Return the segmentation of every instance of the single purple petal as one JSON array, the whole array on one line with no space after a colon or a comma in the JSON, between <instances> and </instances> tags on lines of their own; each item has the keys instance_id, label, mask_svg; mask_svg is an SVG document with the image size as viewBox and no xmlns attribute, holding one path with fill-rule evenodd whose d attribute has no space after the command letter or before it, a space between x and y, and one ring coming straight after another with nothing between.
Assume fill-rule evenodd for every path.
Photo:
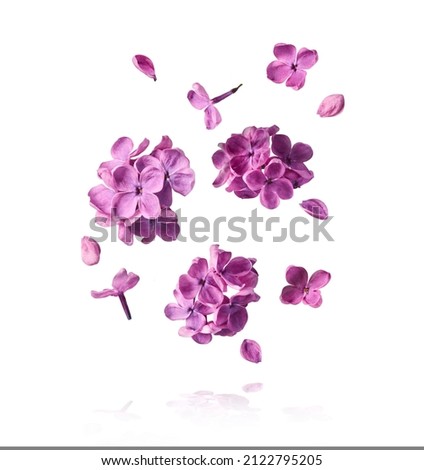
<instances>
[{"instance_id":1,"label":"single purple petal","mask_svg":"<svg viewBox=\"0 0 424 470\"><path fill-rule=\"evenodd\" d=\"M272 137L272 146L271 148L273 153L284 161L290 156L291 146L291 141L289 137L285 135L281 134L277 134Z\"/></svg>"},{"instance_id":2,"label":"single purple petal","mask_svg":"<svg viewBox=\"0 0 424 470\"><path fill-rule=\"evenodd\" d=\"M139 155L149 146L150 142L146 137L139 145L136 149L129 154L129 157L135 157Z\"/></svg>"},{"instance_id":3,"label":"single purple petal","mask_svg":"<svg viewBox=\"0 0 424 470\"><path fill-rule=\"evenodd\" d=\"M205 278L208 271L208 264L206 259L204 258L197 258L193 260L193 262L188 271L188 275L193 278L198 280L202 280Z\"/></svg>"},{"instance_id":4,"label":"single purple petal","mask_svg":"<svg viewBox=\"0 0 424 470\"><path fill-rule=\"evenodd\" d=\"M269 209L274 209L279 206L280 202L280 198L277 193L273 190L272 185L265 185L263 189L261 190L260 195L260 201L263 206Z\"/></svg>"},{"instance_id":5,"label":"single purple petal","mask_svg":"<svg viewBox=\"0 0 424 470\"><path fill-rule=\"evenodd\" d=\"M157 80L153 63L149 57L142 55L135 55L132 60L136 68L155 81Z\"/></svg>"},{"instance_id":6,"label":"single purple petal","mask_svg":"<svg viewBox=\"0 0 424 470\"><path fill-rule=\"evenodd\" d=\"M180 276L178 284L178 288L184 298L189 299L194 299L199 291L200 289L200 283L199 279L194 278L186 274Z\"/></svg>"},{"instance_id":7,"label":"single purple petal","mask_svg":"<svg viewBox=\"0 0 424 470\"><path fill-rule=\"evenodd\" d=\"M299 68L303 70L311 68L317 61L318 59L318 55L316 50L310 50L306 48L301 48L298 53L297 56L296 63L298 67Z\"/></svg>"},{"instance_id":8,"label":"single purple petal","mask_svg":"<svg viewBox=\"0 0 424 470\"><path fill-rule=\"evenodd\" d=\"M299 142L294 144L290 155L291 167L295 169L298 163L303 163L311 159L313 155L313 151L311 147L307 144ZM303 164L300 169L305 168Z\"/></svg>"},{"instance_id":9,"label":"single purple petal","mask_svg":"<svg viewBox=\"0 0 424 470\"><path fill-rule=\"evenodd\" d=\"M229 166L225 167L226 168L221 169L218 175L212 183L215 188L220 187L226 183L230 178L232 174Z\"/></svg>"},{"instance_id":10,"label":"single purple petal","mask_svg":"<svg viewBox=\"0 0 424 470\"><path fill-rule=\"evenodd\" d=\"M150 155L147 155L137 158L134 164L134 167L140 174L145 168L150 167L154 167L163 172L164 170L163 166L161 162L157 157Z\"/></svg>"},{"instance_id":11,"label":"single purple petal","mask_svg":"<svg viewBox=\"0 0 424 470\"><path fill-rule=\"evenodd\" d=\"M286 86L289 87L293 88L294 90L298 90L302 88L304 85L306 77L306 73L304 70L300 70L298 69L289 77L286 83Z\"/></svg>"},{"instance_id":12,"label":"single purple petal","mask_svg":"<svg viewBox=\"0 0 424 470\"><path fill-rule=\"evenodd\" d=\"M296 59L296 50L295 46L289 44L279 43L274 46L274 54L277 59L284 63L288 65L293 65Z\"/></svg>"},{"instance_id":13,"label":"single purple petal","mask_svg":"<svg viewBox=\"0 0 424 470\"><path fill-rule=\"evenodd\" d=\"M251 288L245 288L247 289L243 289L238 293L232 296L230 300L231 304L235 304L240 305L245 307L251 302L256 302L260 300L260 296L254 292L255 291Z\"/></svg>"},{"instance_id":14,"label":"single purple petal","mask_svg":"<svg viewBox=\"0 0 424 470\"><path fill-rule=\"evenodd\" d=\"M284 176L287 179L291 182L294 189L299 188L313 179L314 173L306 168L304 169L286 169Z\"/></svg>"},{"instance_id":15,"label":"single purple petal","mask_svg":"<svg viewBox=\"0 0 424 470\"><path fill-rule=\"evenodd\" d=\"M285 286L282 291L281 296L280 294L280 299L283 304L291 304L295 305L299 304L302 300L304 296L304 291L295 287L291 286Z\"/></svg>"},{"instance_id":16,"label":"single purple petal","mask_svg":"<svg viewBox=\"0 0 424 470\"><path fill-rule=\"evenodd\" d=\"M96 209L103 213L107 214L111 214L112 204L112 200L114 196L115 192L101 184L101 185L96 186L91 189L88 194L90 199L90 204Z\"/></svg>"},{"instance_id":17,"label":"single purple petal","mask_svg":"<svg viewBox=\"0 0 424 470\"><path fill-rule=\"evenodd\" d=\"M81 240L81 254L82 260L85 264L90 266L95 265L99 262L101 250L100 246L97 241L90 237L84 236Z\"/></svg>"},{"instance_id":18,"label":"single purple petal","mask_svg":"<svg viewBox=\"0 0 424 470\"><path fill-rule=\"evenodd\" d=\"M321 103L318 109L317 113L322 117L331 117L335 116L339 114L343 111L345 104L344 96L341 94L334 94L326 97Z\"/></svg>"},{"instance_id":19,"label":"single purple petal","mask_svg":"<svg viewBox=\"0 0 424 470\"><path fill-rule=\"evenodd\" d=\"M163 188L164 180L164 172L154 167L147 167L139 174L139 181L144 193L146 191L153 194L159 192Z\"/></svg>"},{"instance_id":20,"label":"single purple petal","mask_svg":"<svg viewBox=\"0 0 424 470\"><path fill-rule=\"evenodd\" d=\"M244 156L248 156L250 149L250 145L249 140L242 135L237 134L230 137L227 141L225 146L226 150L230 157Z\"/></svg>"},{"instance_id":21,"label":"single purple petal","mask_svg":"<svg viewBox=\"0 0 424 470\"><path fill-rule=\"evenodd\" d=\"M187 97L191 105L195 108L199 110L201 110L207 107L209 103L209 99L203 98L205 97L200 96L195 92L192 90L190 90L187 95Z\"/></svg>"},{"instance_id":22,"label":"single purple petal","mask_svg":"<svg viewBox=\"0 0 424 470\"><path fill-rule=\"evenodd\" d=\"M212 156L212 161L214 165L217 169L221 169L227 166L230 160L228 156L224 151L220 149L215 152Z\"/></svg>"},{"instance_id":23,"label":"single purple petal","mask_svg":"<svg viewBox=\"0 0 424 470\"><path fill-rule=\"evenodd\" d=\"M198 333L194 335L193 334L192 339L199 344L207 344L211 342L212 340L212 334Z\"/></svg>"},{"instance_id":24,"label":"single purple petal","mask_svg":"<svg viewBox=\"0 0 424 470\"><path fill-rule=\"evenodd\" d=\"M243 178L248 187L252 190L255 191L262 189L266 182L266 178L262 172L261 170L252 170L245 174L244 178Z\"/></svg>"},{"instance_id":25,"label":"single purple petal","mask_svg":"<svg viewBox=\"0 0 424 470\"><path fill-rule=\"evenodd\" d=\"M178 149L165 149L160 155L160 160L164 168L169 174L173 174L185 169L189 167L189 161L182 150Z\"/></svg>"},{"instance_id":26,"label":"single purple petal","mask_svg":"<svg viewBox=\"0 0 424 470\"><path fill-rule=\"evenodd\" d=\"M110 296L117 296L120 294L114 289L105 289L101 291L91 291L91 295L92 297L97 299L100 298L104 298Z\"/></svg>"},{"instance_id":27,"label":"single purple petal","mask_svg":"<svg viewBox=\"0 0 424 470\"><path fill-rule=\"evenodd\" d=\"M331 274L323 270L319 270L312 274L312 275L308 283L307 287L311 289L319 289L327 285L331 279Z\"/></svg>"},{"instance_id":28,"label":"single purple petal","mask_svg":"<svg viewBox=\"0 0 424 470\"><path fill-rule=\"evenodd\" d=\"M222 302L224 296L221 290L217 286L210 283L206 282L200 290L199 295L199 301L206 304L213 305L220 305Z\"/></svg>"},{"instance_id":29,"label":"single purple petal","mask_svg":"<svg viewBox=\"0 0 424 470\"><path fill-rule=\"evenodd\" d=\"M186 321L186 327L195 331L195 332L199 332L206 323L206 318L203 314L193 311L189 316Z\"/></svg>"},{"instance_id":30,"label":"single purple petal","mask_svg":"<svg viewBox=\"0 0 424 470\"><path fill-rule=\"evenodd\" d=\"M169 180L165 180L164 183L162 190L158 192L155 194L159 200L161 208L170 208L172 204L173 200L173 196L171 184L170 184Z\"/></svg>"},{"instance_id":31,"label":"single purple petal","mask_svg":"<svg viewBox=\"0 0 424 470\"><path fill-rule=\"evenodd\" d=\"M169 136L165 135L166 136L162 136L162 138L159 144L154 148L152 153L155 154L158 150L162 150L170 148L172 148L173 143Z\"/></svg>"},{"instance_id":32,"label":"single purple petal","mask_svg":"<svg viewBox=\"0 0 424 470\"><path fill-rule=\"evenodd\" d=\"M194 83L192 87L195 92L200 96L209 101L209 96L204 87L200 84L196 82L197 83Z\"/></svg>"},{"instance_id":33,"label":"single purple petal","mask_svg":"<svg viewBox=\"0 0 424 470\"><path fill-rule=\"evenodd\" d=\"M242 306L238 305L232 305L230 308L230 312L228 318L228 328L234 332L238 332L242 331L246 324L248 320L248 316L246 308Z\"/></svg>"},{"instance_id":34,"label":"single purple petal","mask_svg":"<svg viewBox=\"0 0 424 470\"><path fill-rule=\"evenodd\" d=\"M115 211L116 216L119 218L128 219L134 216L136 213L138 202L138 198L134 192L124 192L115 194L112 201L112 206Z\"/></svg>"},{"instance_id":35,"label":"single purple petal","mask_svg":"<svg viewBox=\"0 0 424 470\"><path fill-rule=\"evenodd\" d=\"M318 199L310 199L303 201L300 205L308 214L314 217L325 221L328 217L328 209L324 202Z\"/></svg>"},{"instance_id":36,"label":"single purple petal","mask_svg":"<svg viewBox=\"0 0 424 470\"><path fill-rule=\"evenodd\" d=\"M181 170L177 173L171 175L169 180L171 184L173 189L178 193L185 196L191 192L194 186L195 182L195 175L194 171L190 168L186 168Z\"/></svg>"},{"instance_id":37,"label":"single purple petal","mask_svg":"<svg viewBox=\"0 0 424 470\"><path fill-rule=\"evenodd\" d=\"M292 184L289 179L284 178L280 178L280 179L274 181L268 184L268 189L273 192L277 194L280 199L287 200L292 198L293 196L293 188Z\"/></svg>"},{"instance_id":38,"label":"single purple petal","mask_svg":"<svg viewBox=\"0 0 424 470\"><path fill-rule=\"evenodd\" d=\"M130 138L126 137L121 137L114 143L111 149L111 154L114 159L122 161L127 162L130 154L133 148L133 142Z\"/></svg>"},{"instance_id":39,"label":"single purple petal","mask_svg":"<svg viewBox=\"0 0 424 470\"><path fill-rule=\"evenodd\" d=\"M139 197L139 210L141 215L147 218L156 218L160 215L161 209L160 203L158 197L155 195L147 192L143 192Z\"/></svg>"},{"instance_id":40,"label":"single purple petal","mask_svg":"<svg viewBox=\"0 0 424 470\"><path fill-rule=\"evenodd\" d=\"M140 279L139 276L131 272L127 273L126 269L122 268L114 277L112 283L113 288L119 292L119 293L123 293L132 288L138 283Z\"/></svg>"},{"instance_id":41,"label":"single purple petal","mask_svg":"<svg viewBox=\"0 0 424 470\"><path fill-rule=\"evenodd\" d=\"M306 270L302 267L293 266L289 266L286 271L286 279L288 283L298 288L303 290L306 286L308 281L308 274Z\"/></svg>"},{"instance_id":42,"label":"single purple petal","mask_svg":"<svg viewBox=\"0 0 424 470\"><path fill-rule=\"evenodd\" d=\"M134 234L132 231L132 226L129 222L128 220L118 220L117 224L118 228L118 238L124 243L129 246L133 244L134 238Z\"/></svg>"},{"instance_id":43,"label":"single purple petal","mask_svg":"<svg viewBox=\"0 0 424 470\"><path fill-rule=\"evenodd\" d=\"M267 78L275 83L282 83L294 73L290 65L285 64L282 62L277 60L270 63L267 67Z\"/></svg>"},{"instance_id":44,"label":"single purple petal","mask_svg":"<svg viewBox=\"0 0 424 470\"><path fill-rule=\"evenodd\" d=\"M134 191L139 184L139 175L136 169L131 166L127 165L122 165L124 166L119 166L114 169L112 174L115 188L119 191L124 192L130 192Z\"/></svg>"},{"instance_id":45,"label":"single purple petal","mask_svg":"<svg viewBox=\"0 0 424 470\"><path fill-rule=\"evenodd\" d=\"M249 362L258 363L262 361L262 353L260 345L254 340L244 339L241 345L240 352L242 357Z\"/></svg>"},{"instance_id":46,"label":"single purple petal","mask_svg":"<svg viewBox=\"0 0 424 470\"><path fill-rule=\"evenodd\" d=\"M266 178L270 180L274 180L278 179L284 175L285 170L285 166L280 159L276 158L272 158L269 162L264 171L264 174Z\"/></svg>"},{"instance_id":47,"label":"single purple petal","mask_svg":"<svg viewBox=\"0 0 424 470\"><path fill-rule=\"evenodd\" d=\"M222 119L220 114L217 108L213 105L210 105L205 109L204 114L204 121L207 129L210 130L214 129L215 127L221 123Z\"/></svg>"},{"instance_id":48,"label":"single purple petal","mask_svg":"<svg viewBox=\"0 0 424 470\"><path fill-rule=\"evenodd\" d=\"M248 273L252 268L252 263L249 259L242 257L235 257L227 264L221 274L225 277L226 275L237 276L241 276Z\"/></svg>"},{"instance_id":49,"label":"single purple petal","mask_svg":"<svg viewBox=\"0 0 424 470\"><path fill-rule=\"evenodd\" d=\"M314 308L318 308L322 303L322 299L321 294L319 290L312 290L308 292L302 302Z\"/></svg>"}]
</instances>

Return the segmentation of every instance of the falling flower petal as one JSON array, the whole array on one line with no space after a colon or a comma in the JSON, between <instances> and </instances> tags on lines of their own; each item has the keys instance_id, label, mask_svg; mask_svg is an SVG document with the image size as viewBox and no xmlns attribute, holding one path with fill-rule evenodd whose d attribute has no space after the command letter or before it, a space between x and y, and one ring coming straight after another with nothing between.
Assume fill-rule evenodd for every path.
<instances>
[{"instance_id":1,"label":"falling flower petal","mask_svg":"<svg viewBox=\"0 0 424 470\"><path fill-rule=\"evenodd\" d=\"M84 236L81 241L81 255L83 262L87 265L91 266L96 264L99 262L101 250L100 246L97 241L90 237Z\"/></svg>"},{"instance_id":2,"label":"falling flower petal","mask_svg":"<svg viewBox=\"0 0 424 470\"><path fill-rule=\"evenodd\" d=\"M322 117L331 117L335 116L339 114L343 111L345 104L344 96L341 94L333 94L326 97L321 103L316 113Z\"/></svg>"},{"instance_id":3,"label":"falling flower petal","mask_svg":"<svg viewBox=\"0 0 424 470\"><path fill-rule=\"evenodd\" d=\"M302 202L300 205L308 214L314 217L325 221L328 217L328 209L324 202L318 199L310 199Z\"/></svg>"},{"instance_id":4,"label":"falling flower petal","mask_svg":"<svg viewBox=\"0 0 424 470\"><path fill-rule=\"evenodd\" d=\"M257 363L261 362L262 358L262 354L260 345L254 340L245 339L241 345L240 352L243 358L250 362Z\"/></svg>"},{"instance_id":5,"label":"falling flower petal","mask_svg":"<svg viewBox=\"0 0 424 470\"><path fill-rule=\"evenodd\" d=\"M142 55L135 55L132 60L136 68L151 78L155 81L157 80L153 63L149 57Z\"/></svg>"}]
</instances>

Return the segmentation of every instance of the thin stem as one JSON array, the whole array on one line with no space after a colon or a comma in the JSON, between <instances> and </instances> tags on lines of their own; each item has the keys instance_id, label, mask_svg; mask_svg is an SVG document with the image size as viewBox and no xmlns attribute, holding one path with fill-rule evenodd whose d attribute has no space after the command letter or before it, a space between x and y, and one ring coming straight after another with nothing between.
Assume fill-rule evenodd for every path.
<instances>
[{"instance_id":1,"label":"thin stem","mask_svg":"<svg viewBox=\"0 0 424 470\"><path fill-rule=\"evenodd\" d=\"M131 314L125 297L123 293L118 295L125 313L128 320L131 320Z\"/></svg>"},{"instance_id":2,"label":"thin stem","mask_svg":"<svg viewBox=\"0 0 424 470\"><path fill-rule=\"evenodd\" d=\"M241 83L240 85L223 94L216 97L211 100L212 103L215 104L221 101L231 95L235 93L242 85Z\"/></svg>"}]
</instances>

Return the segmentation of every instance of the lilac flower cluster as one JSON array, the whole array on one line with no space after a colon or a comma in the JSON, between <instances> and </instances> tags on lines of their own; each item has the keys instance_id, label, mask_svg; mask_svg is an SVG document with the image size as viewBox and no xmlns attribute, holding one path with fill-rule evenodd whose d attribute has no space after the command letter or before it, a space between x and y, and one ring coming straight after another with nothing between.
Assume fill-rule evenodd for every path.
<instances>
[{"instance_id":1,"label":"lilac flower cluster","mask_svg":"<svg viewBox=\"0 0 424 470\"><path fill-rule=\"evenodd\" d=\"M232 258L232 253L220 249L218 245L211 245L209 265L205 258L195 258L187 273L180 276L174 295L177 303L170 303L165 308L165 315L171 320L185 320L185 325L179 329L179 336L190 337L198 343L205 344L211 342L213 335L226 336L233 336L244 329L248 319L247 307L250 302L256 302L261 298L254 291L258 281L258 274L254 267L256 259L252 258L236 257ZM228 287L236 291L233 295L229 296Z\"/></svg>"},{"instance_id":2,"label":"lilac flower cluster","mask_svg":"<svg viewBox=\"0 0 424 470\"><path fill-rule=\"evenodd\" d=\"M213 154L212 160L219 173L213 184L217 188L227 183L226 191L235 193L239 198L253 198L259 196L261 204L270 209L278 207L281 199L288 199L292 198L294 190L309 182L315 175L306 167L305 163L312 158L313 152L310 146L300 142L292 145L289 137L283 134L277 134L279 128L275 125L268 128L247 127L241 134L234 134L224 143L219 144L220 149Z\"/></svg>"},{"instance_id":3,"label":"lilac flower cluster","mask_svg":"<svg viewBox=\"0 0 424 470\"><path fill-rule=\"evenodd\" d=\"M157 235L166 241L172 241L176 239L180 230L176 214L172 211L173 191L185 196L192 190L195 180L194 172L190 167L190 162L181 149L173 148L173 144L169 136L164 136L161 141L150 154L140 156L148 147L149 141L145 138L137 148L133 150L133 141L127 137L121 137L113 145L111 151L113 160L101 163L97 174L104 183L92 188L89 192L90 202L97 212L97 222L105 226L117 225L119 239L128 245L133 243L134 235L139 236L143 243L150 243Z\"/></svg>"}]
</instances>

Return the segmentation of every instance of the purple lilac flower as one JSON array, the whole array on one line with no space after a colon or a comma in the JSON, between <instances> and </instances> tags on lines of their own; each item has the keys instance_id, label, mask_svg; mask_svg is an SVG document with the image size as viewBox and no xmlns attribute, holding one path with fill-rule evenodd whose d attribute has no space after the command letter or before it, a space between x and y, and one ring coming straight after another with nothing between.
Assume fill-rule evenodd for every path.
<instances>
[{"instance_id":1,"label":"purple lilac flower","mask_svg":"<svg viewBox=\"0 0 424 470\"><path fill-rule=\"evenodd\" d=\"M149 57L142 55L135 55L132 60L132 61L136 68L155 81L157 80L153 63Z\"/></svg>"},{"instance_id":2,"label":"purple lilac flower","mask_svg":"<svg viewBox=\"0 0 424 470\"><path fill-rule=\"evenodd\" d=\"M254 340L244 339L241 345L240 352L243 358L249 361L254 363L258 363L262 361L262 353L260 345Z\"/></svg>"},{"instance_id":3,"label":"purple lilac flower","mask_svg":"<svg viewBox=\"0 0 424 470\"><path fill-rule=\"evenodd\" d=\"M92 297L97 299L100 298L104 298L110 296L114 296L119 297L120 301L128 320L132 319L131 318L131 314L124 294L128 290L133 288L139 281L139 276L133 273L127 273L126 269L122 268L114 277L112 283L112 289L105 289L102 291L91 291Z\"/></svg>"},{"instance_id":4,"label":"purple lilac flower","mask_svg":"<svg viewBox=\"0 0 424 470\"><path fill-rule=\"evenodd\" d=\"M345 104L345 100L343 94L334 94L326 97L321 103L317 111L317 114L322 117L331 117L335 116L339 114L343 111Z\"/></svg>"},{"instance_id":5,"label":"purple lilac flower","mask_svg":"<svg viewBox=\"0 0 424 470\"><path fill-rule=\"evenodd\" d=\"M275 45L274 50L274 54L277 59L269 64L267 68L267 77L272 81L276 83L282 83L286 81L286 86L293 88L295 90L299 90L304 86L306 75L306 70L312 67L318 61L318 55L316 50L310 50L302 47L296 54L296 47L289 44L280 43Z\"/></svg>"},{"instance_id":6,"label":"purple lilac flower","mask_svg":"<svg viewBox=\"0 0 424 470\"><path fill-rule=\"evenodd\" d=\"M214 335L225 336L232 336L243 330L248 319L247 306L252 302L257 302L260 298L254 291L259 276L253 266L257 260L251 258L237 257L233 258L231 253L220 249L218 245L212 245L210 263L204 258L195 258L187 273L180 276L174 295L176 302L168 304L165 308L165 315L172 320L185 320L185 325L179 329L179 336L190 337L199 344L208 344ZM229 288L236 291L231 297L227 296Z\"/></svg>"},{"instance_id":7,"label":"purple lilac flower","mask_svg":"<svg viewBox=\"0 0 424 470\"><path fill-rule=\"evenodd\" d=\"M296 305L303 301L303 303L315 308L319 307L322 303L322 299L320 289L328 284L331 278L331 274L323 270L319 270L313 273L308 282L308 273L303 267L289 266L286 272L286 279L289 285L284 287L280 296L281 303Z\"/></svg>"},{"instance_id":8,"label":"purple lilac flower","mask_svg":"<svg viewBox=\"0 0 424 470\"><path fill-rule=\"evenodd\" d=\"M177 239L180 230L176 213L172 211L171 207L174 191L184 196L190 193L195 183L195 176L188 159L182 150L174 147L171 139L167 136L163 136L161 141L148 155L141 155L148 147L149 141L145 138L135 150L131 139L127 137L122 137L115 142L111 150L113 160L101 163L98 174L103 183L94 187L89 191L90 203L97 211L96 223L103 226L117 226L119 239L130 246L133 242L135 237L144 243L150 243L158 236L165 241L172 241Z\"/></svg>"},{"instance_id":9,"label":"purple lilac flower","mask_svg":"<svg viewBox=\"0 0 424 470\"><path fill-rule=\"evenodd\" d=\"M206 127L209 130L214 129L222 120L221 115L215 105L216 104L235 93L242 85L240 85L223 94L211 99L203 86L198 83L194 83L192 87L193 89L188 92L187 97L192 106L199 110L204 110L204 119Z\"/></svg>"},{"instance_id":10,"label":"purple lilac flower","mask_svg":"<svg viewBox=\"0 0 424 470\"><path fill-rule=\"evenodd\" d=\"M225 143L219 143L219 149L212 155L212 160L219 173L213 183L214 188L226 185L226 192L232 192L241 199L260 197L261 204L268 208L273 209L279 205L281 199L290 199L293 195L293 190L309 182L315 175L306 167L305 163L312 158L313 152L309 145L300 142L292 145L288 135L278 134L279 128L275 125L268 128L247 127L241 134L232 134Z\"/></svg>"},{"instance_id":11,"label":"purple lilac flower","mask_svg":"<svg viewBox=\"0 0 424 470\"><path fill-rule=\"evenodd\" d=\"M101 250L100 246L97 241L90 237L84 236L81 241L81 254L82 260L85 264L90 266L95 265L99 262Z\"/></svg>"}]
</instances>

